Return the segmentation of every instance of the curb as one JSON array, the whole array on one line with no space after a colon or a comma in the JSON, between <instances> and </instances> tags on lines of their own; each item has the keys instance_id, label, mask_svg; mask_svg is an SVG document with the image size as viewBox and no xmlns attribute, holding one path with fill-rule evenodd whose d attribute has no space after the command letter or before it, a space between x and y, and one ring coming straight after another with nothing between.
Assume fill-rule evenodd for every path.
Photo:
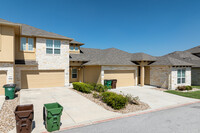
<instances>
[{"instance_id":1,"label":"curb","mask_svg":"<svg viewBox=\"0 0 200 133\"><path fill-rule=\"evenodd\" d=\"M145 111L139 112L128 114L126 114L121 116L105 119L96 121L83 124L80 124L76 125L63 128L60 129L59 132L62 131L71 129L75 128L82 127L95 124L106 122L114 120L116 120L129 117L134 116L145 114L158 111L164 110L168 109L175 108L188 105L198 103L200 103L200 101L196 101L194 102L186 103L182 104L169 106L156 109L149 110ZM48 133L46 130L45 132L41 132L44 133Z\"/></svg>"}]
</instances>

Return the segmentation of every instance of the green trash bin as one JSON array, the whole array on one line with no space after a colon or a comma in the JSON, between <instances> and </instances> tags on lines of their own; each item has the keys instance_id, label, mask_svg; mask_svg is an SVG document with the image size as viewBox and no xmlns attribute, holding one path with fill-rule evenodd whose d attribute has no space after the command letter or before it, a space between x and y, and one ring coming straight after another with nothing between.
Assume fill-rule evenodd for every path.
<instances>
[{"instance_id":1,"label":"green trash bin","mask_svg":"<svg viewBox=\"0 0 200 133\"><path fill-rule=\"evenodd\" d=\"M7 84L2 87L5 88L5 95L6 99L14 99L15 95L15 92L16 84Z\"/></svg>"},{"instance_id":2,"label":"green trash bin","mask_svg":"<svg viewBox=\"0 0 200 133\"><path fill-rule=\"evenodd\" d=\"M111 89L112 85L112 80L104 80L104 85L108 87L108 89Z\"/></svg>"},{"instance_id":3,"label":"green trash bin","mask_svg":"<svg viewBox=\"0 0 200 133\"><path fill-rule=\"evenodd\" d=\"M43 113L44 113L43 116L44 117L43 120L44 118L45 127L49 133L50 132L55 131L60 129L60 119L62 114L63 108L60 104L56 102L57 103L54 103L44 104Z\"/></svg>"}]
</instances>

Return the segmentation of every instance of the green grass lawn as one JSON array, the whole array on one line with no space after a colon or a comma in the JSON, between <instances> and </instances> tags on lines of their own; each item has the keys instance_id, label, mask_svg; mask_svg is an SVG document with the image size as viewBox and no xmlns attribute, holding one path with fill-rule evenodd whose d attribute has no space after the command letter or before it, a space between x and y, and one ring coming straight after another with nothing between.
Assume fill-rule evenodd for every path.
<instances>
[{"instance_id":1,"label":"green grass lawn","mask_svg":"<svg viewBox=\"0 0 200 133\"><path fill-rule=\"evenodd\" d=\"M193 98L200 99L200 91L188 92L183 92L172 90L167 90L169 91L165 91L165 92L177 95L186 97Z\"/></svg>"},{"instance_id":2,"label":"green grass lawn","mask_svg":"<svg viewBox=\"0 0 200 133\"><path fill-rule=\"evenodd\" d=\"M195 88L200 89L200 86L192 86L192 88Z\"/></svg>"}]
</instances>

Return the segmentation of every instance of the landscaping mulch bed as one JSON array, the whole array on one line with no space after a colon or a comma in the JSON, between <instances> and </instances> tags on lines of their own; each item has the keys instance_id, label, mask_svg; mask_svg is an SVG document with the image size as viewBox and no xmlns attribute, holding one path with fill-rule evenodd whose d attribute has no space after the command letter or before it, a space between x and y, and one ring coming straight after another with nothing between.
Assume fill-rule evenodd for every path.
<instances>
[{"instance_id":1,"label":"landscaping mulch bed","mask_svg":"<svg viewBox=\"0 0 200 133\"><path fill-rule=\"evenodd\" d=\"M123 113L123 114L133 112L144 110L151 108L149 106L149 105L140 101L140 103L139 101L140 105L132 104L127 104L125 108L119 110L115 110L99 99L97 99L93 97L93 93L88 94L84 93L78 91L73 89L74 88L69 88L72 90L83 96L92 101L101 106L107 110L114 112Z\"/></svg>"},{"instance_id":2,"label":"landscaping mulch bed","mask_svg":"<svg viewBox=\"0 0 200 133\"><path fill-rule=\"evenodd\" d=\"M16 107L19 103L20 92L15 93L18 95L15 99L11 100L5 100L0 111L0 133L7 133L12 130L15 126L16 125L14 111Z\"/></svg>"}]
</instances>

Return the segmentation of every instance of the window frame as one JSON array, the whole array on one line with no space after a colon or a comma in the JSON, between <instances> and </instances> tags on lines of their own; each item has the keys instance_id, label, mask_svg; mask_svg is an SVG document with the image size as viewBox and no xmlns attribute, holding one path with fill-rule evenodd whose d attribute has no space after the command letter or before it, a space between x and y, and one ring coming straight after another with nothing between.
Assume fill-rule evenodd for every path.
<instances>
[{"instance_id":1,"label":"window frame","mask_svg":"<svg viewBox=\"0 0 200 133\"><path fill-rule=\"evenodd\" d=\"M27 37L21 36L20 39L20 51L23 52L34 52L35 48L34 50L35 43L35 39L31 37ZM24 50L22 47L22 42L21 44L22 38L25 38L26 42L26 47ZM32 50L29 50L29 39L32 39L33 41L33 46Z\"/></svg>"},{"instance_id":2,"label":"window frame","mask_svg":"<svg viewBox=\"0 0 200 133\"><path fill-rule=\"evenodd\" d=\"M76 51L79 51L79 47L77 46L75 46L74 49ZM77 47L77 50L76 49Z\"/></svg>"},{"instance_id":3,"label":"window frame","mask_svg":"<svg viewBox=\"0 0 200 133\"><path fill-rule=\"evenodd\" d=\"M179 68L181 69L177 69L177 84L184 84L186 83L186 69L184 68ZM180 77L179 74L179 70L180 72ZM183 77L183 73L184 71L184 75ZM183 81L184 78L184 83ZM180 83L179 82L180 79Z\"/></svg>"},{"instance_id":4,"label":"window frame","mask_svg":"<svg viewBox=\"0 0 200 133\"><path fill-rule=\"evenodd\" d=\"M71 71L71 78L73 79L77 79L78 77L78 69L76 68L72 68ZM76 78L73 78L73 74L76 74ZM77 70L76 71L76 73L73 73L73 69Z\"/></svg>"},{"instance_id":5,"label":"window frame","mask_svg":"<svg viewBox=\"0 0 200 133\"><path fill-rule=\"evenodd\" d=\"M46 39L46 54L49 55L61 55L61 40L60 40ZM53 44L52 42L52 47L47 47L47 40L52 40ZM55 47L55 41L59 41L60 43L60 47L58 48L59 47ZM52 53L47 53L47 49L52 49ZM54 52L56 51L54 50L59 50L60 51L59 54Z\"/></svg>"},{"instance_id":6,"label":"window frame","mask_svg":"<svg viewBox=\"0 0 200 133\"><path fill-rule=\"evenodd\" d=\"M70 51L74 51L75 49L75 47L74 46L70 46ZM71 50L71 47L73 47L73 50Z\"/></svg>"}]
</instances>

